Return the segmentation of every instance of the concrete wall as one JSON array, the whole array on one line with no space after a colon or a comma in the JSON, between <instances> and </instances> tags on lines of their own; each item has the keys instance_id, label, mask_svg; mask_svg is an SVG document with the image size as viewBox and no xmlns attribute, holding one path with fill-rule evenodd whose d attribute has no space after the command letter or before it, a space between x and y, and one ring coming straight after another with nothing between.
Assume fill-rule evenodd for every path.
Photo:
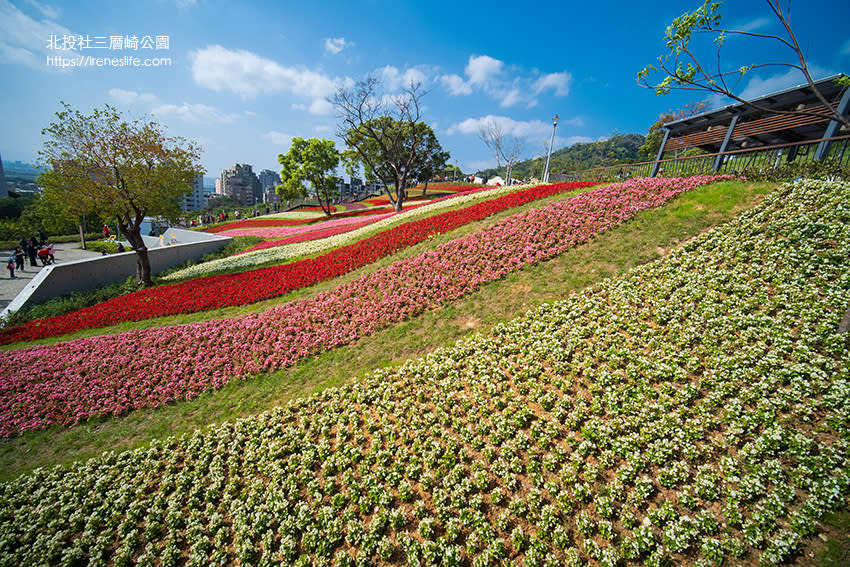
<instances>
[{"instance_id":1,"label":"concrete wall","mask_svg":"<svg viewBox=\"0 0 850 567\"><path fill-rule=\"evenodd\" d=\"M52 298L80 291L92 289L127 279L136 274L137 254L133 251L50 265L42 268L33 280L13 299L0 316L16 311L25 306L40 303ZM179 243L159 247L160 238L144 237L148 249L152 273L155 274L218 250L233 239L201 232L170 228L164 234L163 242L168 243L174 237Z\"/></svg>"}]
</instances>

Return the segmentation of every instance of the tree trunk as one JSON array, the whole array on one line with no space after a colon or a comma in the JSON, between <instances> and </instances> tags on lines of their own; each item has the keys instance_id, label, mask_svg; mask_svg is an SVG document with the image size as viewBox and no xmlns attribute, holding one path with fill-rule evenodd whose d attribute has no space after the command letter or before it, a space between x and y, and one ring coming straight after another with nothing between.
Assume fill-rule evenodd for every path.
<instances>
[{"instance_id":1,"label":"tree trunk","mask_svg":"<svg viewBox=\"0 0 850 567\"><path fill-rule=\"evenodd\" d=\"M86 250L86 243L84 234L84 230L82 222L78 224L80 237L81 249Z\"/></svg>"},{"instance_id":2,"label":"tree trunk","mask_svg":"<svg viewBox=\"0 0 850 567\"><path fill-rule=\"evenodd\" d=\"M406 182L406 178L402 178L400 179L396 179L396 190L397 198L394 207L395 212L399 212L402 211L406 190L404 186Z\"/></svg>"},{"instance_id":3,"label":"tree trunk","mask_svg":"<svg viewBox=\"0 0 850 567\"><path fill-rule=\"evenodd\" d=\"M140 233L140 227L136 226L124 231L127 238L137 255L137 269L136 271L137 281L140 287L147 287L152 285L151 269L148 250Z\"/></svg>"},{"instance_id":4,"label":"tree trunk","mask_svg":"<svg viewBox=\"0 0 850 567\"><path fill-rule=\"evenodd\" d=\"M426 194L428 185L428 179L426 179L425 182L422 193L423 198Z\"/></svg>"}]
</instances>

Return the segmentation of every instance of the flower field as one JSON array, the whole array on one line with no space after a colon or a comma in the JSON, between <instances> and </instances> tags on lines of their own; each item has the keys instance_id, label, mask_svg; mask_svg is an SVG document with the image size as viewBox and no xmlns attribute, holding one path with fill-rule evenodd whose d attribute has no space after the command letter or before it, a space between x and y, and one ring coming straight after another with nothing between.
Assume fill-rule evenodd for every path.
<instances>
[{"instance_id":1,"label":"flower field","mask_svg":"<svg viewBox=\"0 0 850 567\"><path fill-rule=\"evenodd\" d=\"M537 187L518 188L514 187L482 187L470 189L461 193L451 193L433 200L426 204L416 205L376 221L371 226L358 228L330 237L326 237L320 241L311 238L309 243L289 246L284 243L267 244L263 243L254 247L257 251L243 253L236 257L224 258L194 266L169 274L165 279L176 280L188 277L195 277L216 271L249 267L270 262L281 262L292 258L311 255L345 245L367 234L406 222L416 218L461 205L466 205L511 194L521 194L538 191Z\"/></svg>"},{"instance_id":2,"label":"flower field","mask_svg":"<svg viewBox=\"0 0 850 567\"><path fill-rule=\"evenodd\" d=\"M850 183L804 182L786 187L740 218L690 241L663 259L579 293L392 371L377 371L362 384L332 389L266 413L121 454L111 454L66 468L41 469L0 486L0 565L381 565L669 566L778 565L795 556L803 539L816 533L823 514L843 504L850 487L850 338L835 332L850 293Z\"/></svg>"},{"instance_id":3,"label":"flower field","mask_svg":"<svg viewBox=\"0 0 850 567\"><path fill-rule=\"evenodd\" d=\"M1 352L0 365L7 370L0 378L0 436L57 424L69 425L96 415L120 413L140 407L158 406L176 399L188 399L237 379L291 365L309 355L345 344L437 305L463 297L484 284L528 265L550 258L630 218L641 210L662 205L680 193L717 178L705 177L682 179L634 179L620 184L595 188L564 201L514 215L481 230L367 274L334 289L260 313L237 318L204 321L186 325L153 328Z\"/></svg>"},{"instance_id":4,"label":"flower field","mask_svg":"<svg viewBox=\"0 0 850 567\"><path fill-rule=\"evenodd\" d=\"M369 225L381 219L385 215L378 215L379 218L365 220L359 219L354 223L350 223L329 227L314 227L314 230L303 232L277 240L267 240L259 243L243 251L238 252L236 255L244 254L259 250L290 244L313 241L351 232L358 229Z\"/></svg>"},{"instance_id":5,"label":"flower field","mask_svg":"<svg viewBox=\"0 0 850 567\"><path fill-rule=\"evenodd\" d=\"M339 247L323 255L286 264L237 274L226 274L150 288L116 297L108 301L63 315L34 321L0 332L0 344L59 335L83 329L182 313L189 313L261 301L341 275L422 241L432 235L442 233L516 206L592 184L581 182L532 187L485 202L402 224L350 245Z\"/></svg>"},{"instance_id":6,"label":"flower field","mask_svg":"<svg viewBox=\"0 0 850 567\"><path fill-rule=\"evenodd\" d=\"M276 238L280 239L319 229L325 229L363 223L363 215L347 216L339 218L330 218L322 222L295 226L242 227L229 229L219 233L225 236L237 237L238 236L258 236L264 238ZM378 220L393 213L386 211L380 214L369 215L369 219Z\"/></svg>"}]
</instances>

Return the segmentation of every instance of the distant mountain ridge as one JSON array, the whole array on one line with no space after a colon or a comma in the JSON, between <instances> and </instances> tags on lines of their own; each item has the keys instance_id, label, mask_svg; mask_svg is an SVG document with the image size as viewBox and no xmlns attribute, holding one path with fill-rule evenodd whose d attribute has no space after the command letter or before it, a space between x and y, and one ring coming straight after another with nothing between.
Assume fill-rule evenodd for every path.
<instances>
[{"instance_id":1,"label":"distant mountain ridge","mask_svg":"<svg viewBox=\"0 0 850 567\"><path fill-rule=\"evenodd\" d=\"M18 161L6 161L4 160L2 164L5 175L7 180L16 180L35 181L40 172L36 167L29 163Z\"/></svg>"},{"instance_id":2,"label":"distant mountain ridge","mask_svg":"<svg viewBox=\"0 0 850 567\"><path fill-rule=\"evenodd\" d=\"M553 151L549 169L551 173L577 170L622 163L632 163L646 158L639 155L639 149L644 142L645 136L634 133L613 136L604 140L585 143L578 143ZM545 165L546 155L522 161L515 164L512 170L512 177L519 178L541 177ZM477 175L490 177L506 175L503 167L480 170Z\"/></svg>"}]
</instances>

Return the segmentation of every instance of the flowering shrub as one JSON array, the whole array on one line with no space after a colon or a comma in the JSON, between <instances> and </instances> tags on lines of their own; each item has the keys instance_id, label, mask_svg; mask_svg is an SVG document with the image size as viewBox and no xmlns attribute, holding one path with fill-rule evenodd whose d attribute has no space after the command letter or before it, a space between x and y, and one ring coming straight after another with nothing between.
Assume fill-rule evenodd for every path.
<instances>
[{"instance_id":1,"label":"flowering shrub","mask_svg":"<svg viewBox=\"0 0 850 567\"><path fill-rule=\"evenodd\" d=\"M778 565L793 557L827 512L843 505L850 486L850 377L846 369L850 346L835 330L847 302L850 266L849 184L805 182L789 186L737 220L695 238L662 260L609 280L392 371L378 370L361 383L324 391L261 414L119 454L112 453L67 467L43 468L0 486L0 566L101 564L112 565L314 564L353 565L388 561L418 564L489 565L505 562L528 565ZM655 480L659 467L692 471L665 489ZM542 471L531 464L548 462Z\"/></svg>"},{"instance_id":2,"label":"flowering shrub","mask_svg":"<svg viewBox=\"0 0 850 567\"><path fill-rule=\"evenodd\" d=\"M0 344L45 337L72 332L77 330L180 313L189 313L222 307L251 303L270 298L338 276L408 247L433 235L445 232L515 206L580 187L592 185L586 182L535 187L472 206L409 222L355 243L335 249L321 256L291 263L237 274L226 274L146 289L63 315L29 322L21 326L0 332Z\"/></svg>"},{"instance_id":3,"label":"flowering shrub","mask_svg":"<svg viewBox=\"0 0 850 567\"><path fill-rule=\"evenodd\" d=\"M463 297L482 285L523 267L554 256L634 216L638 211L661 205L679 193L712 180L708 177L683 179L631 180L618 185L596 188L559 203L517 214L485 228L410 258L403 259L329 291L256 314L233 319L212 320L186 325L152 328L0 353L0 363L7 371L0 379L0 400L0 436L56 424L72 424L91 416L122 412L139 407L160 405L175 399L187 399L236 379L286 366L314 353L340 346L437 305ZM482 214L491 203L481 203ZM458 214L458 223L468 217Z\"/></svg>"}]
</instances>

